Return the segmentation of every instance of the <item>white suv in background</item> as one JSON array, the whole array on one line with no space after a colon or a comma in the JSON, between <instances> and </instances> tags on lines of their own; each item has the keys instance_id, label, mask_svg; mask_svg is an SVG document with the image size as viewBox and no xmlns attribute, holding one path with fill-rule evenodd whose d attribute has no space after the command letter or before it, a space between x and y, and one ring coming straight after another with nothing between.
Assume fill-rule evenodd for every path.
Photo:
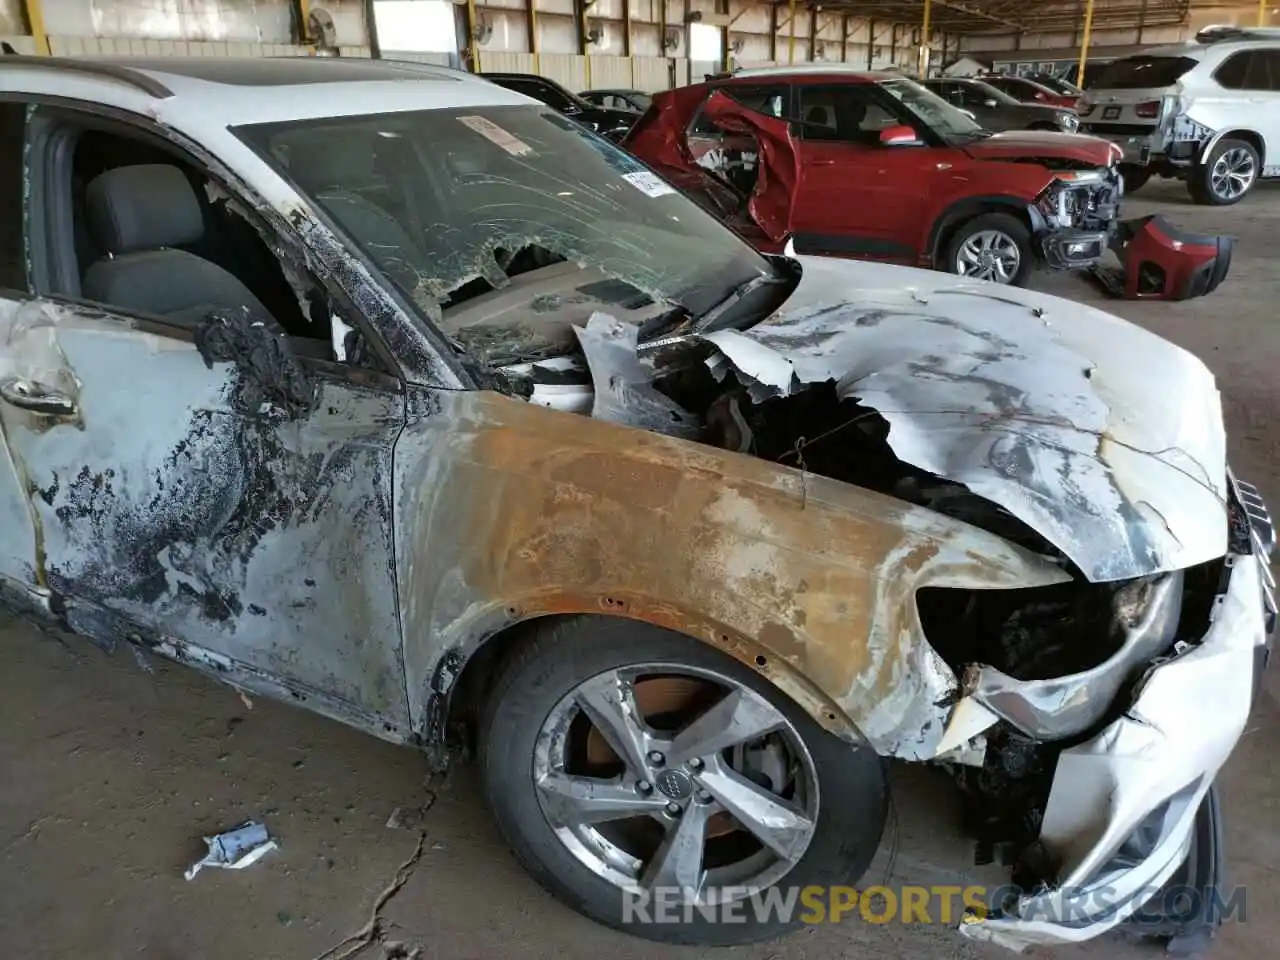
<instances>
[{"instance_id":1,"label":"white suv in background","mask_svg":"<svg viewBox=\"0 0 1280 960\"><path fill-rule=\"evenodd\" d=\"M1226 205L1239 201L1261 177L1280 176L1280 29L1221 26L1203 29L1191 43L1154 48L1101 65L1086 77L1086 93L1078 108L1082 131L1110 139L1125 149L1123 171L1127 193L1138 189L1152 174L1183 179L1196 203Z\"/></svg>"}]
</instances>

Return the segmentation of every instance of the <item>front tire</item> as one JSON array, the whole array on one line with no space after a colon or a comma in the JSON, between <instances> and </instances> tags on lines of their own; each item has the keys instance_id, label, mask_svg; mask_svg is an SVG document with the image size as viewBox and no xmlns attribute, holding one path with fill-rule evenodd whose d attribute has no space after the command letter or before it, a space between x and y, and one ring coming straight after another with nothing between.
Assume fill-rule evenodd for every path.
<instances>
[{"instance_id":1,"label":"front tire","mask_svg":"<svg viewBox=\"0 0 1280 960\"><path fill-rule=\"evenodd\" d=\"M943 268L947 271L969 278L1016 286L1026 286L1033 270L1034 256L1029 228L1014 215L1003 213L985 213L959 225L948 242Z\"/></svg>"},{"instance_id":2,"label":"front tire","mask_svg":"<svg viewBox=\"0 0 1280 960\"><path fill-rule=\"evenodd\" d=\"M1242 140L1225 138L1216 145L1204 164L1198 165L1187 178L1188 190L1194 202L1203 205L1225 206L1237 203L1252 190L1261 173L1261 161L1257 151L1252 144Z\"/></svg>"},{"instance_id":3,"label":"front tire","mask_svg":"<svg viewBox=\"0 0 1280 960\"><path fill-rule=\"evenodd\" d=\"M773 937L799 925L809 906L793 895L810 886L850 886L860 880L876 851L886 819L887 786L883 764L870 748L850 746L820 728L806 713L755 672L703 643L651 625L621 619L581 617L551 623L518 649L503 665L490 694L480 732L479 759L485 793L500 830L523 866L559 900L600 923L646 939L678 944L729 945ZM738 901L733 909L688 907L690 889L705 903L714 896ZM790 913L768 908L790 898ZM758 891L754 900L741 896L743 887Z\"/></svg>"}]
</instances>

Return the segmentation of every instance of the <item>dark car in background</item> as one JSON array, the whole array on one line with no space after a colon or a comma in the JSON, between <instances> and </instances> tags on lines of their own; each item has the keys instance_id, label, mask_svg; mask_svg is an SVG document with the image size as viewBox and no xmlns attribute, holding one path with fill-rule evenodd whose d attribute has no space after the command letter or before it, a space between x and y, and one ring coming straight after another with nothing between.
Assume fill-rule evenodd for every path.
<instances>
[{"instance_id":1,"label":"dark car in background","mask_svg":"<svg viewBox=\"0 0 1280 960\"><path fill-rule=\"evenodd\" d=\"M1052 90L1057 93L1074 98L1077 100L1082 96L1084 91L1069 80L1050 73L1034 73L1026 75L1027 78Z\"/></svg>"},{"instance_id":2,"label":"dark car in background","mask_svg":"<svg viewBox=\"0 0 1280 960\"><path fill-rule=\"evenodd\" d=\"M1024 103L984 81L964 78L934 78L920 82L952 105L969 113L982 127L995 132L1014 130L1053 130L1069 133L1076 132L1079 125L1078 118L1073 110L1036 103Z\"/></svg>"},{"instance_id":3,"label":"dark car in background","mask_svg":"<svg viewBox=\"0 0 1280 960\"><path fill-rule=\"evenodd\" d=\"M1069 94L1056 91L1045 84L1027 77L1004 74L994 74L981 77L981 81L1004 92L1022 103L1035 103L1074 109L1080 94Z\"/></svg>"},{"instance_id":4,"label":"dark car in background","mask_svg":"<svg viewBox=\"0 0 1280 960\"><path fill-rule=\"evenodd\" d=\"M629 89L594 89L580 92L579 96L595 106L624 111L633 111L638 114L643 113L648 107L652 101L651 95L642 91Z\"/></svg>"},{"instance_id":5,"label":"dark car in background","mask_svg":"<svg viewBox=\"0 0 1280 960\"><path fill-rule=\"evenodd\" d=\"M533 98L592 130L614 141L620 140L634 123L638 116L635 111L614 109L598 106L575 94L554 81L538 75L514 73L485 73L484 78L506 88Z\"/></svg>"}]
</instances>

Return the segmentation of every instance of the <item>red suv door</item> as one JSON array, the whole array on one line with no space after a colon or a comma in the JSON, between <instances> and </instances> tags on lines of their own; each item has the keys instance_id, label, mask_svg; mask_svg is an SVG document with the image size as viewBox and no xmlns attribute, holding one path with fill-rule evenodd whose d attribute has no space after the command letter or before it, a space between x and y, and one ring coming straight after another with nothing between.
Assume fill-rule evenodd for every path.
<instances>
[{"instance_id":1,"label":"red suv door","mask_svg":"<svg viewBox=\"0 0 1280 960\"><path fill-rule=\"evenodd\" d=\"M798 253L852 256L917 264L922 259L921 238L928 233L921 220L929 214L930 179L938 174L940 165L934 149L921 143L917 146L885 146L880 141L881 130L903 123L903 116L878 92L875 83L799 84L795 85L794 126L800 158L801 178L792 212L795 247Z\"/></svg>"}]
</instances>

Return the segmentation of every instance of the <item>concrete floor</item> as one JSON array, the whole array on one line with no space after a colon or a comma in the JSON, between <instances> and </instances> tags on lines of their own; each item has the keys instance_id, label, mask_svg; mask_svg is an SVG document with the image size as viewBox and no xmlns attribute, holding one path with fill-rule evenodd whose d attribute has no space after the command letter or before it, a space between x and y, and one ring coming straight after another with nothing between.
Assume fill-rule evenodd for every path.
<instances>
[{"instance_id":1,"label":"concrete floor","mask_svg":"<svg viewBox=\"0 0 1280 960\"><path fill-rule=\"evenodd\" d=\"M151 960L316 958L368 923L375 904L424 837L420 856L382 909L389 941L351 955L366 960L411 954L460 960L504 955L562 960L720 955L750 960L849 958L1003 958L1011 954L962 940L943 927L846 923L806 929L784 941L726 952L662 948L600 928L564 908L525 877L498 838L467 769L443 783L428 784L420 757L290 707L241 696L180 667L152 660L145 671L127 648L108 657L78 639L55 640L11 620L0 626L0 942L10 958L147 957ZM1193 208L1178 184L1156 181L1127 207L1130 215L1157 211L1198 232L1228 232L1239 238L1235 261L1225 286L1209 298L1180 305L1114 303L1112 309L1197 352L1215 370L1224 393L1234 468L1280 505L1280 318L1274 244L1280 243L1280 188L1262 188L1236 208ZM1226 927L1212 953L1219 960L1273 955L1280 928L1280 702L1280 681L1273 670L1250 728L1222 777L1231 881L1247 885L1247 921ZM973 876L969 846L955 837L953 809L937 807L938 773L904 769L895 775L895 817L871 876L892 883L961 883ZM243 872L207 871L188 884L181 871L203 851L200 837L251 817L264 817L283 846ZM1056 953L1062 957L1132 958L1155 955L1150 947L1116 939ZM1083 301L1100 299L1075 277L1051 277L1043 286ZM417 828L387 828L392 811L426 809Z\"/></svg>"}]
</instances>

